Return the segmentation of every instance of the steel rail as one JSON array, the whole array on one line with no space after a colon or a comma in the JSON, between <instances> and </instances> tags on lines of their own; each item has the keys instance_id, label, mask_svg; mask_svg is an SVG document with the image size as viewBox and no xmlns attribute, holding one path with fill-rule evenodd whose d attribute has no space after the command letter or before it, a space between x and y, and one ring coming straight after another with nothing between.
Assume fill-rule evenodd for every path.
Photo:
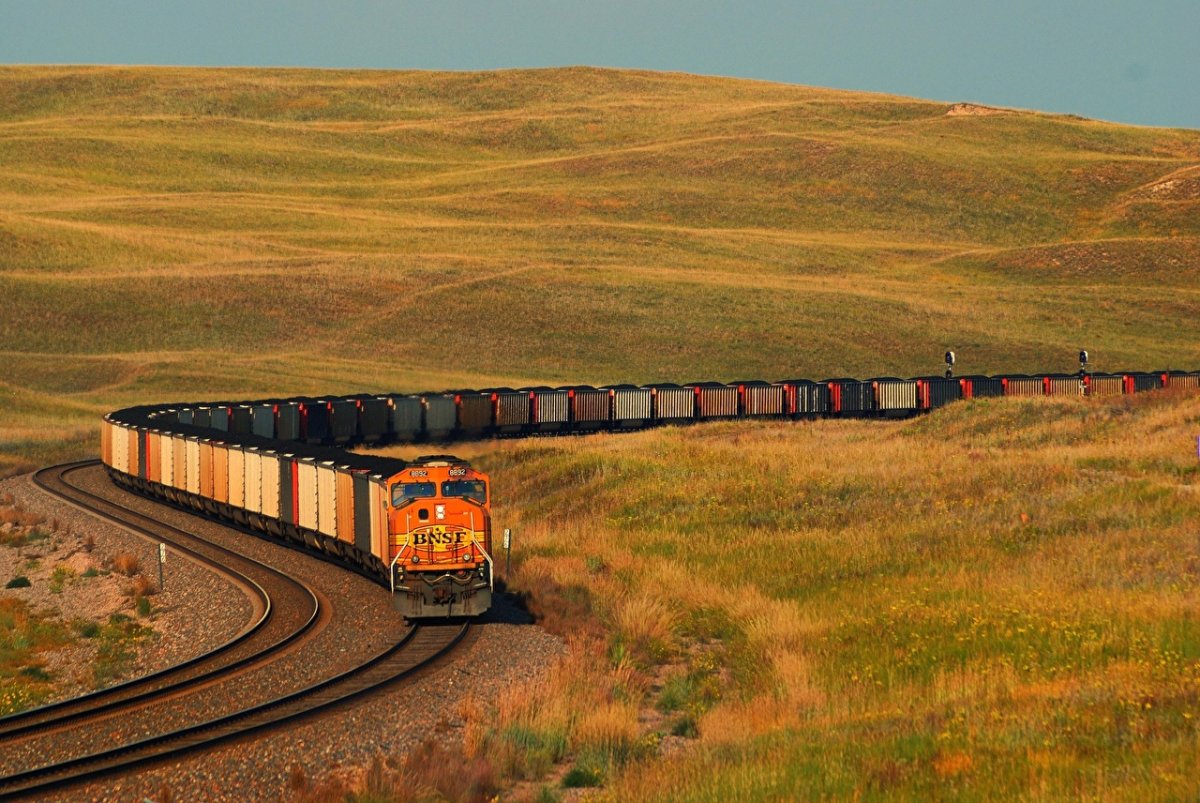
<instances>
[{"instance_id":1,"label":"steel rail","mask_svg":"<svg viewBox=\"0 0 1200 803\"><path fill-rule=\"evenodd\" d=\"M33 796L99 779L109 775L199 752L240 737L293 725L305 718L366 696L394 682L408 678L432 665L454 649L469 632L470 623L449 625L417 625L387 651L354 668L301 690L245 710L130 744L0 778L0 800L18 796Z\"/></svg>"},{"instance_id":2,"label":"steel rail","mask_svg":"<svg viewBox=\"0 0 1200 803\"><path fill-rule=\"evenodd\" d=\"M206 684L216 678L243 669L276 655L310 632L321 618L323 611L317 594L312 588L257 560L219 546L179 528L161 522L69 483L66 476L99 463L96 459L49 467L36 472L33 479L37 486L82 510L140 535L170 542L173 549L224 575L260 598L263 613L239 634L210 651L149 674L101 690L5 717L0 719L0 745L9 746L14 741L45 732L73 726L151 703L158 699ZM201 541L206 548L252 565L256 569L304 594L311 602L311 612L299 625L265 647L225 663L221 663L234 649L263 634L275 611L268 593L258 581L176 540L181 537ZM136 521L150 522L160 532L154 532ZM123 511L121 515L100 509L98 505ZM162 532L170 533L176 538L162 538Z\"/></svg>"}]
</instances>

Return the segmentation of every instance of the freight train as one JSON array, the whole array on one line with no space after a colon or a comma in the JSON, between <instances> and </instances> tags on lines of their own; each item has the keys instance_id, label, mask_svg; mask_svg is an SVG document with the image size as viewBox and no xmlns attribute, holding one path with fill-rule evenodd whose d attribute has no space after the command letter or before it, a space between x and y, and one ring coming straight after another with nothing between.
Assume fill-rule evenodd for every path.
<instances>
[{"instance_id":1,"label":"freight train","mask_svg":"<svg viewBox=\"0 0 1200 803\"><path fill-rule=\"evenodd\" d=\"M594 432L740 418L810 418L830 416L908 417L962 399L1002 396L1112 396L1165 388L1200 389L1200 370L992 376L760 381L721 383L548 387L181 404L129 408L106 415L102 431L102 461L117 484L294 544L375 578L392 591L397 609L409 619L479 616L490 607L494 583L490 483L486 475L454 456L437 454L404 461L351 451L349 447L393 443L436 443L484 437Z\"/></svg>"}]
</instances>

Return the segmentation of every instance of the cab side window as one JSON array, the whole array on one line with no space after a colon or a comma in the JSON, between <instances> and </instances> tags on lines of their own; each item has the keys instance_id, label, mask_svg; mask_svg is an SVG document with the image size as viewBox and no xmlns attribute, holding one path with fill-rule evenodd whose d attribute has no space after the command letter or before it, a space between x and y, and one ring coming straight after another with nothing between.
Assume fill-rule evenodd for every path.
<instances>
[{"instance_id":1,"label":"cab side window","mask_svg":"<svg viewBox=\"0 0 1200 803\"><path fill-rule=\"evenodd\" d=\"M436 484L432 482L411 482L409 483L399 483L393 486L392 495L392 505L397 508L405 506L416 499L436 496Z\"/></svg>"},{"instance_id":2,"label":"cab side window","mask_svg":"<svg viewBox=\"0 0 1200 803\"><path fill-rule=\"evenodd\" d=\"M487 501L487 492L485 482L480 480L451 480L442 483L442 497L456 497L469 499L483 506Z\"/></svg>"}]
</instances>

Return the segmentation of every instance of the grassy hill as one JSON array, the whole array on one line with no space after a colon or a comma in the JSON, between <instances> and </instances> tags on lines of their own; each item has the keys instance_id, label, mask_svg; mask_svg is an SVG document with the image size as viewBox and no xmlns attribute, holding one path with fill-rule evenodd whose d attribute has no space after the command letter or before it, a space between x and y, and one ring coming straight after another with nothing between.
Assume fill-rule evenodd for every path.
<instances>
[{"instance_id":1,"label":"grassy hill","mask_svg":"<svg viewBox=\"0 0 1200 803\"><path fill-rule=\"evenodd\" d=\"M957 108L911 99L727 79L577 68L476 74L97 68L1 68L0 75L0 436L10 463L44 437L47 420L91 431L93 413L122 402L170 398L510 384L922 373L937 369L942 348L956 347L966 371L1070 369L1075 349L1088 346L1102 366L1200 366L1200 344L1191 335L1200 307L1200 132L1133 128L1039 113L957 114Z\"/></svg>"},{"instance_id":2,"label":"grassy hill","mask_svg":"<svg viewBox=\"0 0 1200 803\"><path fill-rule=\"evenodd\" d=\"M1195 454L1200 398L1193 390L1111 399L998 399L960 403L913 421L737 422L610 436L483 443L463 448L503 489L495 519L517 533L513 585L527 591L548 625L582 639L552 681L515 688L499 701L498 716L477 715L475 744L510 774L537 776L551 757L566 761L579 778L604 778L611 800L689 801L858 799L875 800L1193 800L1200 791L1200 540L1200 467ZM660 751L655 734L691 736L685 746Z\"/></svg>"},{"instance_id":3,"label":"grassy hill","mask_svg":"<svg viewBox=\"0 0 1200 803\"><path fill-rule=\"evenodd\" d=\"M582 68L478 74L90 68L0 68L0 472L95 451L97 414L122 404L163 400L498 385L931 373L954 347L963 373L1073 369L1076 349L1088 347L1100 367L1200 367L1200 132L1125 127L1068 117L755 82ZM530 796L569 764L574 782L604 780L615 799L784 799L813 796L1019 798L1195 797L1198 700L1196 398L1167 393L1126 400L1003 400L957 405L915 422L736 423L607 437L456 446L495 476L499 523L519 528L513 581L552 627L580 635L549 682L467 713L467 742L507 778L531 777Z\"/></svg>"}]
</instances>

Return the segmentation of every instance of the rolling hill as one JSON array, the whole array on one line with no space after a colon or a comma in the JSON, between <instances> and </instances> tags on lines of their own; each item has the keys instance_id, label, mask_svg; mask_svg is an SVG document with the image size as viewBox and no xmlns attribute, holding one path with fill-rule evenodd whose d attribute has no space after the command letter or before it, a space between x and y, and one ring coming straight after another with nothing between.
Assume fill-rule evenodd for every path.
<instances>
[{"instance_id":1,"label":"rolling hill","mask_svg":"<svg viewBox=\"0 0 1200 803\"><path fill-rule=\"evenodd\" d=\"M0 67L0 475L59 458L95 454L98 414L117 405L170 400L481 386L932 373L950 346L963 373L1073 369L1077 348L1089 348L1098 368L1200 368L1200 131L1131 128L1066 116L728 79L581 68L472 74L247 70ZM527 798L557 799L549 783L605 784L612 800L1195 798L1199 671L1196 430L1200 399L1173 391L1110 399L1002 399L956 404L914 421L740 422L583 438L485 442L454 447L492 474L498 524L519 532L509 585L569 641L568 657L544 678L464 713L464 744L505 782L527 777Z\"/></svg>"},{"instance_id":2,"label":"rolling hill","mask_svg":"<svg viewBox=\"0 0 1200 803\"><path fill-rule=\"evenodd\" d=\"M1191 336L1200 306L1200 132L1135 128L1011 109L964 115L962 107L903 98L738 80L582 68L472 73L13 67L0 69L0 423L6 461L33 453L57 421L91 431L94 413L115 404L164 398L520 384L924 373L936 369L943 347L956 347L966 372L1070 368L1075 349L1088 346L1103 368L1200 365L1200 344Z\"/></svg>"}]
</instances>

